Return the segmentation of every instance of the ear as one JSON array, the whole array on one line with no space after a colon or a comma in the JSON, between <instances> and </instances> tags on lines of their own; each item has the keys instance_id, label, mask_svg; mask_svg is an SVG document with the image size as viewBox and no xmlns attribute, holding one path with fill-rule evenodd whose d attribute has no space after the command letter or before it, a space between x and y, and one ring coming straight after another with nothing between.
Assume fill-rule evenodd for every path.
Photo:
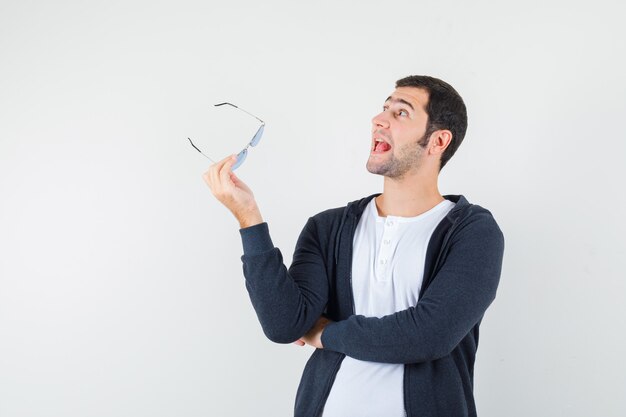
<instances>
[{"instance_id":1,"label":"ear","mask_svg":"<svg viewBox=\"0 0 626 417\"><path fill-rule=\"evenodd\" d=\"M433 155L442 155L445 150L449 145L452 139L452 134L450 130L445 129L433 132L429 145L429 153Z\"/></svg>"}]
</instances>

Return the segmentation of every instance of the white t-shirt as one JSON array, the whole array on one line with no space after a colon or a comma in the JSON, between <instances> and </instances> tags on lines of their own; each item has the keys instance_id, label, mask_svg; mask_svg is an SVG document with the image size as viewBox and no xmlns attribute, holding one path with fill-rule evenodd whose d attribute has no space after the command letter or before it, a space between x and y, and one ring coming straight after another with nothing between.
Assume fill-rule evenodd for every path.
<instances>
[{"instance_id":1,"label":"white t-shirt","mask_svg":"<svg viewBox=\"0 0 626 417\"><path fill-rule=\"evenodd\" d=\"M353 241L352 284L356 314L371 317L381 317L416 306L421 288L427 247L434 229L454 206L453 202L446 200L416 217L379 217L374 198L366 208L358 224ZM362 361L346 356L337 375L324 407L323 417L405 417L403 387L404 365Z\"/></svg>"}]
</instances>

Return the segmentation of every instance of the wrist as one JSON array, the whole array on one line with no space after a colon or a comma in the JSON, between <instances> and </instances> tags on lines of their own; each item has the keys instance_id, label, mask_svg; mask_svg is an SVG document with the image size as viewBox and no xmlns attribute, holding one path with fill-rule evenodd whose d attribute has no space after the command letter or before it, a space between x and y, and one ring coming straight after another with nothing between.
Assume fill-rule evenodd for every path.
<instances>
[{"instance_id":1,"label":"wrist","mask_svg":"<svg viewBox=\"0 0 626 417\"><path fill-rule=\"evenodd\" d=\"M257 225L264 221L258 208L257 208L241 213L239 213L236 217L240 225L241 229Z\"/></svg>"}]
</instances>

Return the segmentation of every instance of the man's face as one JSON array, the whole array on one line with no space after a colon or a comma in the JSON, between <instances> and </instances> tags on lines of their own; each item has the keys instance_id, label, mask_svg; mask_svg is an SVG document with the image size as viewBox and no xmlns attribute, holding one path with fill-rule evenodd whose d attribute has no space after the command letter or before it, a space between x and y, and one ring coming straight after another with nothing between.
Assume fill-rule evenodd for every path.
<instances>
[{"instance_id":1,"label":"man's face","mask_svg":"<svg viewBox=\"0 0 626 417\"><path fill-rule=\"evenodd\" d=\"M429 139L424 137L428 119L425 109L428 102L428 93L423 89L412 87L400 87L395 90L389 98L385 101L382 112L375 116L372 120L372 141L370 155L366 165L369 172L392 178L402 178L408 171L417 169L420 165L420 159L425 150L419 144L424 144Z\"/></svg>"}]
</instances>

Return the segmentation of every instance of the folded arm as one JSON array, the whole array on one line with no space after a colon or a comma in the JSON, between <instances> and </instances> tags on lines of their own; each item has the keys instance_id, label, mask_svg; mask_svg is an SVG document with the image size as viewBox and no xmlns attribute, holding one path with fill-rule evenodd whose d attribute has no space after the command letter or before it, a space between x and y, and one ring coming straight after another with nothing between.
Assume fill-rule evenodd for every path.
<instances>
[{"instance_id":1,"label":"folded arm","mask_svg":"<svg viewBox=\"0 0 626 417\"><path fill-rule=\"evenodd\" d=\"M450 249L445 260L428 288L414 307L380 318L356 315L342 321L327 324L321 334L321 344L327 349L339 352L360 360L391 363L414 363L432 360L448 355L480 320L495 297L500 276L504 246L503 235L490 214L485 213L478 216L452 237Z\"/></svg>"}]
</instances>

